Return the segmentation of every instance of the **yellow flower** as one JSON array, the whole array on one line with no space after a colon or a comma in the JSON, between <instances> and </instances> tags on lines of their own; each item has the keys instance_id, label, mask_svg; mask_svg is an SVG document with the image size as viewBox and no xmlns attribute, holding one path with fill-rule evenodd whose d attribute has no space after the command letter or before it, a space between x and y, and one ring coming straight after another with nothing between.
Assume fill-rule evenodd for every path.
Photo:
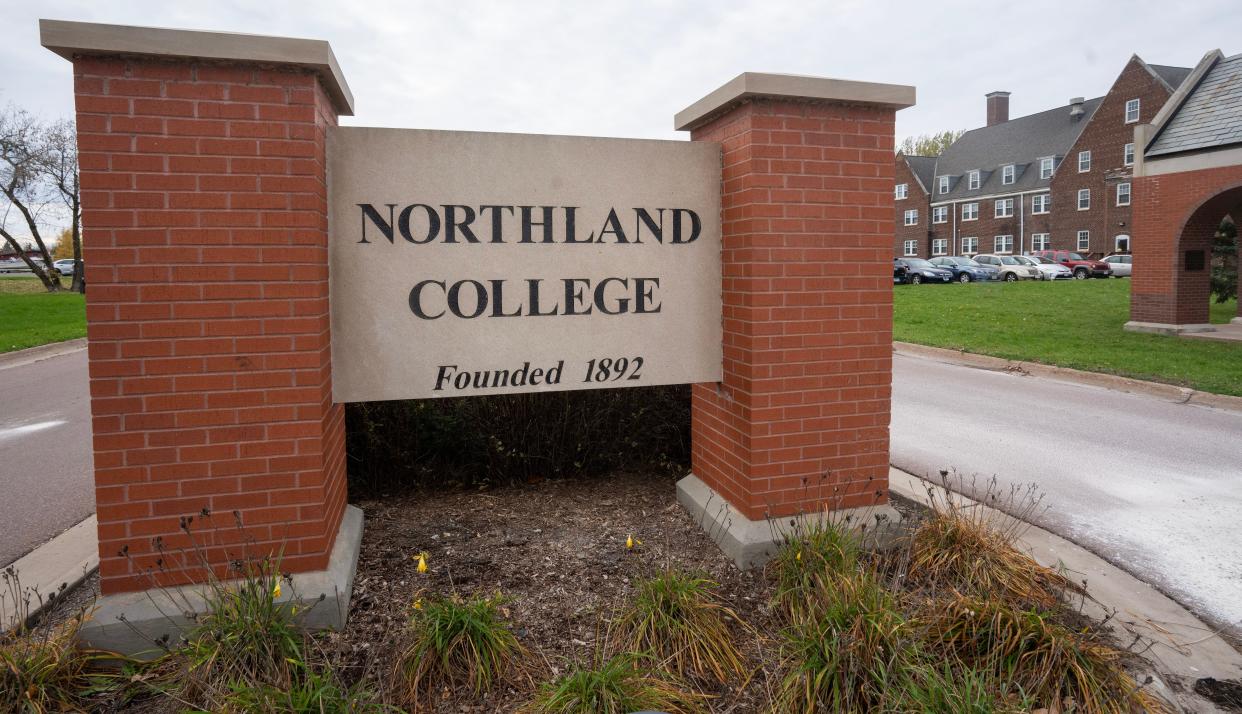
<instances>
[{"instance_id":1,"label":"yellow flower","mask_svg":"<svg viewBox=\"0 0 1242 714\"><path fill-rule=\"evenodd\" d=\"M626 545L627 549L632 549L634 545L634 541L631 534L627 536Z\"/></svg>"},{"instance_id":2,"label":"yellow flower","mask_svg":"<svg viewBox=\"0 0 1242 714\"><path fill-rule=\"evenodd\" d=\"M278 599L281 595L281 587L280 582L281 581L277 580L273 589L272 593L273 599Z\"/></svg>"},{"instance_id":3,"label":"yellow flower","mask_svg":"<svg viewBox=\"0 0 1242 714\"><path fill-rule=\"evenodd\" d=\"M421 598L419 598L414 601L413 606L415 610L419 610L423 609L423 602Z\"/></svg>"},{"instance_id":4,"label":"yellow flower","mask_svg":"<svg viewBox=\"0 0 1242 714\"><path fill-rule=\"evenodd\" d=\"M800 562L802 559L802 555L801 551L798 551L796 555L796 561Z\"/></svg>"},{"instance_id":5,"label":"yellow flower","mask_svg":"<svg viewBox=\"0 0 1242 714\"><path fill-rule=\"evenodd\" d=\"M418 564L416 569L418 573L426 573L428 569L426 561L428 555L424 552L418 554L417 558Z\"/></svg>"}]
</instances>

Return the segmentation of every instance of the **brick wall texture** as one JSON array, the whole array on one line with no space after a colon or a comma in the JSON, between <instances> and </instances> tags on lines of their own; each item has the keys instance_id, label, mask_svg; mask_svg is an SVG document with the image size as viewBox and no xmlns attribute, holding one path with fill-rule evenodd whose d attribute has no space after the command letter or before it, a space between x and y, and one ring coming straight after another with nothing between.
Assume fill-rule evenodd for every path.
<instances>
[{"instance_id":1,"label":"brick wall texture","mask_svg":"<svg viewBox=\"0 0 1242 714\"><path fill-rule=\"evenodd\" d=\"M1225 215L1242 216L1242 165L1141 177L1134 181L1134 223L1133 274L1131 290L1131 320L1176 325L1209 323L1210 259L1214 235ZM1206 264L1202 270L1186 270L1186 251L1204 251Z\"/></svg>"},{"instance_id":2,"label":"brick wall texture","mask_svg":"<svg viewBox=\"0 0 1242 714\"><path fill-rule=\"evenodd\" d=\"M91 273L87 298L90 380L100 544L101 589L106 593L150 588L152 567L160 584L185 581L203 573L178 569L178 559L159 552L159 544L174 554L191 543L180 517L194 514L194 540L219 575L244 547L252 556L283 550L282 570L295 572L325 568L345 503L343 409L331 401L328 298L325 133L337 114L313 73L244 66L77 57L74 66L85 234L84 257Z\"/></svg>"},{"instance_id":3,"label":"brick wall texture","mask_svg":"<svg viewBox=\"0 0 1242 714\"><path fill-rule=\"evenodd\" d=\"M740 105L692 132L692 139L723 144L722 226L723 230L724 382L694 385L692 417L692 467L695 474L751 519L882 502L887 498L891 380L892 291L890 257L894 227L893 109L758 99Z\"/></svg>"}]
</instances>

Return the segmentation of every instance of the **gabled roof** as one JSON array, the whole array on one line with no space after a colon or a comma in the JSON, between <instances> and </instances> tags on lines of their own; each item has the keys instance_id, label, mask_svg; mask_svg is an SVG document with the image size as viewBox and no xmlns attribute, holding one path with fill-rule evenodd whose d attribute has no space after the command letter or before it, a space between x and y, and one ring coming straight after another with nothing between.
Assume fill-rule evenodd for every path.
<instances>
[{"instance_id":1,"label":"gabled roof","mask_svg":"<svg viewBox=\"0 0 1242 714\"><path fill-rule=\"evenodd\" d=\"M1185 79L1191 72L1193 68L1158 65L1154 65L1148 64L1148 68L1172 90L1176 90Z\"/></svg>"},{"instance_id":2,"label":"gabled roof","mask_svg":"<svg viewBox=\"0 0 1242 714\"><path fill-rule=\"evenodd\" d=\"M1145 152L1148 157L1214 148L1242 143L1242 54L1217 60L1166 119L1159 126L1158 133Z\"/></svg>"},{"instance_id":3,"label":"gabled roof","mask_svg":"<svg viewBox=\"0 0 1242 714\"><path fill-rule=\"evenodd\" d=\"M1090 120L1104 98L1100 97L1084 101L1082 106L1084 114L1076 119L1071 116L1069 104L1053 109L966 132L940 156L936 166L936 174L952 176L949 194L934 193L936 186L931 186L933 202L968 199L974 196L985 196L1000 193L1011 193L1047 187L1051 179L1040 179L1038 162L1040 158L1064 156ZM981 187L970 191L964 176L970 170L981 170ZM1014 163L1016 176L1013 184L1003 185L1001 166Z\"/></svg>"},{"instance_id":4,"label":"gabled roof","mask_svg":"<svg viewBox=\"0 0 1242 714\"><path fill-rule=\"evenodd\" d=\"M930 193L932 186L936 168L938 157L903 155L904 158L912 173L923 189L925 193Z\"/></svg>"}]
</instances>

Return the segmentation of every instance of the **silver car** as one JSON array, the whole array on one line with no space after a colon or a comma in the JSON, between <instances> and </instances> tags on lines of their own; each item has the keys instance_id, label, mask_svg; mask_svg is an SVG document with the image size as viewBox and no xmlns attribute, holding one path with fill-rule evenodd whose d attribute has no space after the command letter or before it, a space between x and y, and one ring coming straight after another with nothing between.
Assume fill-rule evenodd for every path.
<instances>
[{"instance_id":1,"label":"silver car","mask_svg":"<svg viewBox=\"0 0 1242 714\"><path fill-rule=\"evenodd\" d=\"M1073 273L1068 267L1041 256L1015 256L1019 261L1035 267L1040 273L1040 280L1073 279Z\"/></svg>"},{"instance_id":2,"label":"silver car","mask_svg":"<svg viewBox=\"0 0 1242 714\"><path fill-rule=\"evenodd\" d=\"M1009 282L1013 282L1024 279L1040 280L1040 272L1036 267L1019 261L1015 256L1007 255L983 254L973 256L974 260L983 265L990 265L1000 271L1000 279Z\"/></svg>"},{"instance_id":3,"label":"silver car","mask_svg":"<svg viewBox=\"0 0 1242 714\"><path fill-rule=\"evenodd\" d=\"M1130 277L1132 270L1132 255L1112 255L1103 258L1103 262L1108 263L1112 270L1113 277Z\"/></svg>"}]
</instances>

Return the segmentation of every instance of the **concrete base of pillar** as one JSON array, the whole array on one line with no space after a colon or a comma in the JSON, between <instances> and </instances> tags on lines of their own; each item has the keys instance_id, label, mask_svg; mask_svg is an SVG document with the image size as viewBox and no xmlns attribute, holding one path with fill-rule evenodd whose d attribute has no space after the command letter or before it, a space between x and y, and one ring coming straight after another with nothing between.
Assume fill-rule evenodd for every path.
<instances>
[{"instance_id":1,"label":"concrete base of pillar","mask_svg":"<svg viewBox=\"0 0 1242 714\"><path fill-rule=\"evenodd\" d=\"M677 499L725 554L742 570L761 566L774 557L784 539L798 525L823 519L836 523L847 522L860 531L865 524L865 545L872 547L885 547L891 542L902 517L898 511L889 504L804 514L795 516L755 521L746 517L695 475L691 474L677 482Z\"/></svg>"},{"instance_id":2,"label":"concrete base of pillar","mask_svg":"<svg viewBox=\"0 0 1242 714\"><path fill-rule=\"evenodd\" d=\"M1130 321L1124 324L1124 330L1132 332L1149 333L1175 335L1188 333L1211 332L1216 330L1215 326L1211 324L1173 324Z\"/></svg>"},{"instance_id":3,"label":"concrete base of pillar","mask_svg":"<svg viewBox=\"0 0 1242 714\"><path fill-rule=\"evenodd\" d=\"M1242 317L1233 317L1230 322L1231 324L1235 324L1242 325Z\"/></svg>"},{"instance_id":4,"label":"concrete base of pillar","mask_svg":"<svg viewBox=\"0 0 1242 714\"><path fill-rule=\"evenodd\" d=\"M206 611L209 587L201 585L188 585L179 587L113 594L99 598L93 617L80 630L80 639L87 646L141 658L152 658L161 654L155 643L166 635L173 644L192 627L191 616ZM291 584L282 586L281 602L297 601L310 607L299 621L308 629L340 629L346 624L363 529L363 513L358 507L346 506L328 565L325 570L293 574Z\"/></svg>"}]
</instances>

